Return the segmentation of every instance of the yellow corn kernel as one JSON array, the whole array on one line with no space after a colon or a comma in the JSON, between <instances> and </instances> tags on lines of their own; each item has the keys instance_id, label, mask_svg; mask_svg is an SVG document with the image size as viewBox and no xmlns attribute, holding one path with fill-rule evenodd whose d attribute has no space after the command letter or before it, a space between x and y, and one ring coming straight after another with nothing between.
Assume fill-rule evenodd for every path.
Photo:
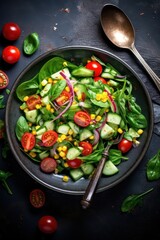
<instances>
[{"instance_id":1,"label":"yellow corn kernel","mask_svg":"<svg viewBox=\"0 0 160 240\"><path fill-rule=\"evenodd\" d=\"M23 101L27 101L29 98L30 97L26 96L23 98Z\"/></svg>"},{"instance_id":2,"label":"yellow corn kernel","mask_svg":"<svg viewBox=\"0 0 160 240\"><path fill-rule=\"evenodd\" d=\"M72 141L74 139L71 137L72 136L68 137L68 141Z\"/></svg>"},{"instance_id":3,"label":"yellow corn kernel","mask_svg":"<svg viewBox=\"0 0 160 240\"><path fill-rule=\"evenodd\" d=\"M61 143L63 141L60 136L57 140L57 142Z\"/></svg>"},{"instance_id":4,"label":"yellow corn kernel","mask_svg":"<svg viewBox=\"0 0 160 240\"><path fill-rule=\"evenodd\" d=\"M69 135L72 135L74 133L72 129L71 128L68 132Z\"/></svg>"},{"instance_id":5,"label":"yellow corn kernel","mask_svg":"<svg viewBox=\"0 0 160 240\"><path fill-rule=\"evenodd\" d=\"M67 149L67 146L63 146L62 149L64 151L68 150Z\"/></svg>"},{"instance_id":6,"label":"yellow corn kernel","mask_svg":"<svg viewBox=\"0 0 160 240\"><path fill-rule=\"evenodd\" d=\"M28 126L31 127L32 125L31 121L30 123L29 121Z\"/></svg>"},{"instance_id":7,"label":"yellow corn kernel","mask_svg":"<svg viewBox=\"0 0 160 240\"><path fill-rule=\"evenodd\" d=\"M99 115L98 115L95 120L98 121L99 121L103 118Z\"/></svg>"},{"instance_id":8,"label":"yellow corn kernel","mask_svg":"<svg viewBox=\"0 0 160 240\"><path fill-rule=\"evenodd\" d=\"M24 110L24 107L22 106L19 107L21 108L19 109Z\"/></svg>"},{"instance_id":9,"label":"yellow corn kernel","mask_svg":"<svg viewBox=\"0 0 160 240\"><path fill-rule=\"evenodd\" d=\"M36 153L34 152L30 152L29 155L33 158L37 157L36 156Z\"/></svg>"},{"instance_id":10,"label":"yellow corn kernel","mask_svg":"<svg viewBox=\"0 0 160 240\"><path fill-rule=\"evenodd\" d=\"M54 113L55 109L54 111L54 108L51 108L50 111L52 113Z\"/></svg>"},{"instance_id":11,"label":"yellow corn kernel","mask_svg":"<svg viewBox=\"0 0 160 240\"><path fill-rule=\"evenodd\" d=\"M67 86L66 85L65 90L68 92L70 92L70 88Z\"/></svg>"},{"instance_id":12,"label":"yellow corn kernel","mask_svg":"<svg viewBox=\"0 0 160 240\"><path fill-rule=\"evenodd\" d=\"M36 128L36 130L40 128L40 126L38 125L34 128Z\"/></svg>"},{"instance_id":13,"label":"yellow corn kernel","mask_svg":"<svg viewBox=\"0 0 160 240\"><path fill-rule=\"evenodd\" d=\"M36 109L40 109L41 108L41 104L36 104L35 108L36 106Z\"/></svg>"},{"instance_id":14,"label":"yellow corn kernel","mask_svg":"<svg viewBox=\"0 0 160 240\"><path fill-rule=\"evenodd\" d=\"M92 140L94 139L94 135L93 135L88 138Z\"/></svg>"},{"instance_id":15,"label":"yellow corn kernel","mask_svg":"<svg viewBox=\"0 0 160 240\"><path fill-rule=\"evenodd\" d=\"M54 156L54 159L59 159L59 155L58 154L54 154L53 158Z\"/></svg>"},{"instance_id":16,"label":"yellow corn kernel","mask_svg":"<svg viewBox=\"0 0 160 240\"><path fill-rule=\"evenodd\" d=\"M104 98L101 100L103 103L107 102L108 98Z\"/></svg>"},{"instance_id":17,"label":"yellow corn kernel","mask_svg":"<svg viewBox=\"0 0 160 240\"><path fill-rule=\"evenodd\" d=\"M65 140L66 139L66 135L62 134L61 136L61 140Z\"/></svg>"},{"instance_id":18,"label":"yellow corn kernel","mask_svg":"<svg viewBox=\"0 0 160 240\"><path fill-rule=\"evenodd\" d=\"M118 128L117 132L118 130L118 133L122 134L123 132L124 131L120 128Z\"/></svg>"},{"instance_id":19,"label":"yellow corn kernel","mask_svg":"<svg viewBox=\"0 0 160 240\"><path fill-rule=\"evenodd\" d=\"M109 112L109 109L104 110L107 112Z\"/></svg>"},{"instance_id":20,"label":"yellow corn kernel","mask_svg":"<svg viewBox=\"0 0 160 240\"><path fill-rule=\"evenodd\" d=\"M92 121L93 120L94 120L96 116L95 114L91 114L90 116Z\"/></svg>"},{"instance_id":21,"label":"yellow corn kernel","mask_svg":"<svg viewBox=\"0 0 160 240\"><path fill-rule=\"evenodd\" d=\"M74 87L74 92L77 92L78 90L78 88L76 87Z\"/></svg>"},{"instance_id":22,"label":"yellow corn kernel","mask_svg":"<svg viewBox=\"0 0 160 240\"><path fill-rule=\"evenodd\" d=\"M57 80L53 80L54 85L56 82L57 84Z\"/></svg>"},{"instance_id":23,"label":"yellow corn kernel","mask_svg":"<svg viewBox=\"0 0 160 240\"><path fill-rule=\"evenodd\" d=\"M65 161L64 166L65 168L69 167L68 163L66 162Z\"/></svg>"},{"instance_id":24,"label":"yellow corn kernel","mask_svg":"<svg viewBox=\"0 0 160 240\"><path fill-rule=\"evenodd\" d=\"M35 135L37 134L36 130L32 130L32 134Z\"/></svg>"},{"instance_id":25,"label":"yellow corn kernel","mask_svg":"<svg viewBox=\"0 0 160 240\"><path fill-rule=\"evenodd\" d=\"M62 152L59 152L60 157L65 157L66 153L65 155L65 152L61 151Z\"/></svg>"},{"instance_id":26,"label":"yellow corn kernel","mask_svg":"<svg viewBox=\"0 0 160 240\"><path fill-rule=\"evenodd\" d=\"M24 152L28 152L28 150L26 149L24 149Z\"/></svg>"},{"instance_id":27,"label":"yellow corn kernel","mask_svg":"<svg viewBox=\"0 0 160 240\"><path fill-rule=\"evenodd\" d=\"M103 92L102 95L103 98L107 98L108 97L107 92Z\"/></svg>"},{"instance_id":28,"label":"yellow corn kernel","mask_svg":"<svg viewBox=\"0 0 160 240\"><path fill-rule=\"evenodd\" d=\"M78 94L77 97L78 100L82 100L82 94Z\"/></svg>"},{"instance_id":29,"label":"yellow corn kernel","mask_svg":"<svg viewBox=\"0 0 160 240\"><path fill-rule=\"evenodd\" d=\"M52 78L48 78L48 83L52 83Z\"/></svg>"},{"instance_id":30,"label":"yellow corn kernel","mask_svg":"<svg viewBox=\"0 0 160 240\"><path fill-rule=\"evenodd\" d=\"M75 140L74 145L74 146L78 146L78 144Z\"/></svg>"},{"instance_id":31,"label":"yellow corn kernel","mask_svg":"<svg viewBox=\"0 0 160 240\"><path fill-rule=\"evenodd\" d=\"M65 177L64 175L62 180L65 182L68 182L69 181L69 177L65 175Z\"/></svg>"},{"instance_id":32,"label":"yellow corn kernel","mask_svg":"<svg viewBox=\"0 0 160 240\"><path fill-rule=\"evenodd\" d=\"M60 152L61 150L62 152L63 147L61 146L56 149Z\"/></svg>"},{"instance_id":33,"label":"yellow corn kernel","mask_svg":"<svg viewBox=\"0 0 160 240\"><path fill-rule=\"evenodd\" d=\"M140 129L136 132L140 135L144 132L142 131L144 130Z\"/></svg>"},{"instance_id":34,"label":"yellow corn kernel","mask_svg":"<svg viewBox=\"0 0 160 240\"><path fill-rule=\"evenodd\" d=\"M63 66L65 67L68 66L67 62L65 62L67 61L63 62Z\"/></svg>"},{"instance_id":35,"label":"yellow corn kernel","mask_svg":"<svg viewBox=\"0 0 160 240\"><path fill-rule=\"evenodd\" d=\"M51 110L51 106L52 105L48 104L47 103L46 108L49 112Z\"/></svg>"},{"instance_id":36,"label":"yellow corn kernel","mask_svg":"<svg viewBox=\"0 0 160 240\"><path fill-rule=\"evenodd\" d=\"M44 80L42 80L41 84L42 86L46 86L48 82L45 78Z\"/></svg>"},{"instance_id":37,"label":"yellow corn kernel","mask_svg":"<svg viewBox=\"0 0 160 240\"><path fill-rule=\"evenodd\" d=\"M96 94L96 100L99 101L101 100L101 94Z\"/></svg>"}]
</instances>

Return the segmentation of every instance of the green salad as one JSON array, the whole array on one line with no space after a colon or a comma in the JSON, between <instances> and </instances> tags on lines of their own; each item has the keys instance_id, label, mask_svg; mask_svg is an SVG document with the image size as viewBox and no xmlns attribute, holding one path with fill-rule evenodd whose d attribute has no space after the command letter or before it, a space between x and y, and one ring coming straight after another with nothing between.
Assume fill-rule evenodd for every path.
<instances>
[{"instance_id":1,"label":"green salad","mask_svg":"<svg viewBox=\"0 0 160 240\"><path fill-rule=\"evenodd\" d=\"M20 84L16 90L16 95L20 102L21 115L17 121L15 128L17 138L20 143L20 148L28 157L28 161L33 161L38 164L41 171L47 174L52 173L62 175L62 179L66 182L70 179L76 181L83 177L88 178L92 175L97 164L103 155L103 152L108 142L116 138L121 134L121 141L116 145L110 148L109 155L103 170L103 176L110 176L119 172L118 165L125 161L130 161L125 154L140 144L140 138L147 126L147 121L141 109L132 93L132 85L127 76L123 76L111 64L103 62L94 55L83 64L78 65L71 61L55 56L44 64L38 73L31 79Z\"/></svg>"}]
</instances>

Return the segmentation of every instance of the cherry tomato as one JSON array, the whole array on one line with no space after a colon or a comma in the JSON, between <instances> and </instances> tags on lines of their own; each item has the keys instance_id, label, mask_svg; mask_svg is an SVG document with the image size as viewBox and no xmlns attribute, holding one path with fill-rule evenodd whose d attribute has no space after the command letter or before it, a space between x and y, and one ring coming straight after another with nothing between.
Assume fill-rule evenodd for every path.
<instances>
[{"instance_id":1,"label":"cherry tomato","mask_svg":"<svg viewBox=\"0 0 160 240\"><path fill-rule=\"evenodd\" d=\"M46 234L50 234L54 233L57 229L58 227L58 223L56 219L55 218L55 217L48 215L44 216L43 216L39 219L38 223L38 227L41 232Z\"/></svg>"},{"instance_id":2,"label":"cherry tomato","mask_svg":"<svg viewBox=\"0 0 160 240\"><path fill-rule=\"evenodd\" d=\"M125 153L129 151L132 147L133 144L132 141L126 140L128 139L123 138L119 143L118 145L118 149L123 153Z\"/></svg>"},{"instance_id":3,"label":"cherry tomato","mask_svg":"<svg viewBox=\"0 0 160 240\"><path fill-rule=\"evenodd\" d=\"M56 132L52 130L47 130L49 131L44 132L41 139L42 139L43 146L48 147L49 147L53 146L56 141L57 141L58 137L58 136L57 132Z\"/></svg>"},{"instance_id":4,"label":"cherry tomato","mask_svg":"<svg viewBox=\"0 0 160 240\"><path fill-rule=\"evenodd\" d=\"M27 106L28 106L29 110L32 110L36 108L36 105L41 103L41 97L38 95L34 95L30 96L26 102Z\"/></svg>"},{"instance_id":5,"label":"cherry tomato","mask_svg":"<svg viewBox=\"0 0 160 240\"><path fill-rule=\"evenodd\" d=\"M57 163L55 159L50 157L47 157L45 158L41 161L40 166L41 170L46 173L50 173L54 172L55 168L57 167Z\"/></svg>"},{"instance_id":6,"label":"cherry tomato","mask_svg":"<svg viewBox=\"0 0 160 240\"><path fill-rule=\"evenodd\" d=\"M94 77L94 80L95 82L100 81L104 84L107 84L107 81L103 78L99 76L98 77Z\"/></svg>"},{"instance_id":7,"label":"cherry tomato","mask_svg":"<svg viewBox=\"0 0 160 240\"><path fill-rule=\"evenodd\" d=\"M44 206L45 202L45 196L44 192L40 189L35 189L31 191L29 197L31 205L36 208L40 208Z\"/></svg>"},{"instance_id":8,"label":"cherry tomato","mask_svg":"<svg viewBox=\"0 0 160 240\"><path fill-rule=\"evenodd\" d=\"M87 63L86 66L87 69L94 70L94 77L95 77L99 76L102 72L103 69L102 68L101 64L99 62L95 61L91 61Z\"/></svg>"},{"instance_id":9,"label":"cherry tomato","mask_svg":"<svg viewBox=\"0 0 160 240\"><path fill-rule=\"evenodd\" d=\"M64 89L58 98L56 98L56 100L57 104L61 106L65 104L67 101L68 103L68 99L69 100L71 95L70 94L70 93L65 90Z\"/></svg>"},{"instance_id":10,"label":"cherry tomato","mask_svg":"<svg viewBox=\"0 0 160 240\"><path fill-rule=\"evenodd\" d=\"M0 89L3 89L7 87L9 83L9 79L7 75L1 70L0 71Z\"/></svg>"},{"instance_id":11,"label":"cherry tomato","mask_svg":"<svg viewBox=\"0 0 160 240\"><path fill-rule=\"evenodd\" d=\"M10 64L14 64L15 63L19 60L20 56L20 50L15 46L8 46L4 48L2 52L2 57L4 61Z\"/></svg>"},{"instance_id":12,"label":"cherry tomato","mask_svg":"<svg viewBox=\"0 0 160 240\"><path fill-rule=\"evenodd\" d=\"M82 111L79 111L75 113L74 116L74 121L78 126L85 127L89 125L90 125L90 121L91 121L90 115L86 112Z\"/></svg>"},{"instance_id":13,"label":"cherry tomato","mask_svg":"<svg viewBox=\"0 0 160 240\"><path fill-rule=\"evenodd\" d=\"M77 158L76 159L70 160L67 161L68 166L71 168L79 168L82 163L82 160Z\"/></svg>"},{"instance_id":14,"label":"cherry tomato","mask_svg":"<svg viewBox=\"0 0 160 240\"><path fill-rule=\"evenodd\" d=\"M81 154L85 156L91 154L93 150L93 149L92 145L88 142L87 141L83 141L79 143L79 146L83 148L82 152L83 153Z\"/></svg>"},{"instance_id":15,"label":"cherry tomato","mask_svg":"<svg viewBox=\"0 0 160 240\"><path fill-rule=\"evenodd\" d=\"M30 150L34 148L33 147L35 146L36 141L35 137L32 133L26 132L25 132L22 137L21 140L22 147L26 150Z\"/></svg>"},{"instance_id":16,"label":"cherry tomato","mask_svg":"<svg viewBox=\"0 0 160 240\"><path fill-rule=\"evenodd\" d=\"M19 38L21 33L21 29L20 29L19 25L13 22L9 22L5 24L4 24L2 29L2 33L5 39L10 40L8 41L13 41L18 39Z\"/></svg>"}]
</instances>

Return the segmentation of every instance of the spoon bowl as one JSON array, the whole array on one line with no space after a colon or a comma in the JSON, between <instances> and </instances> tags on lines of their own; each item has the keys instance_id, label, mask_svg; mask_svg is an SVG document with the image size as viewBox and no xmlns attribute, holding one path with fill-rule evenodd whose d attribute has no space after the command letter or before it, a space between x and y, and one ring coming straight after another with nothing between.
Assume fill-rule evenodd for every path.
<instances>
[{"instance_id":1,"label":"spoon bowl","mask_svg":"<svg viewBox=\"0 0 160 240\"><path fill-rule=\"evenodd\" d=\"M116 6L112 4L106 4L102 9L101 13L101 17L100 19L103 30L106 35L111 42L118 47L123 48L129 49L137 58L141 63L152 79L157 87L160 92L160 80L159 78L153 71L142 57L137 50L135 46L135 33L134 28L130 20L126 14L119 8Z\"/></svg>"}]
</instances>

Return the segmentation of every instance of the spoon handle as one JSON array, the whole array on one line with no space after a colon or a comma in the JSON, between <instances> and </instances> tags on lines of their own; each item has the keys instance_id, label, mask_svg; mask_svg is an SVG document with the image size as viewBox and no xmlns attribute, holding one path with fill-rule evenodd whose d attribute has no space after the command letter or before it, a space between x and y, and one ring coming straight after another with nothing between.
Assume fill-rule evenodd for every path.
<instances>
[{"instance_id":1,"label":"spoon handle","mask_svg":"<svg viewBox=\"0 0 160 240\"><path fill-rule=\"evenodd\" d=\"M156 85L159 91L160 91L160 79L153 71L143 58L137 50L135 46L131 46L133 47L129 49L132 51L132 52L137 58L141 63L152 79Z\"/></svg>"}]
</instances>

